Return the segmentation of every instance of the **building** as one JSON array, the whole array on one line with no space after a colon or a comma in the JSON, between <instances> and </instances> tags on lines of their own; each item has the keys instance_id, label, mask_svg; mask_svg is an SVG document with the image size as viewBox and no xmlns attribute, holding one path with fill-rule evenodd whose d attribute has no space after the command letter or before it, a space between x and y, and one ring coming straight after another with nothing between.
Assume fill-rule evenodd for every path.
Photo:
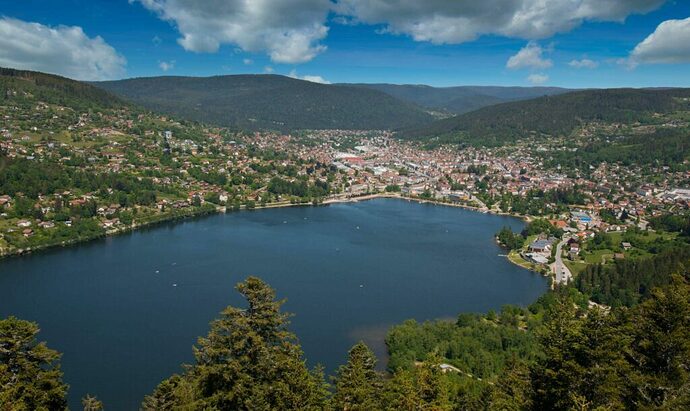
<instances>
[{"instance_id":1,"label":"building","mask_svg":"<svg viewBox=\"0 0 690 411\"><path fill-rule=\"evenodd\" d=\"M529 250L537 253L550 252L550 251L552 247L552 243L550 240L544 239L540 239L535 241L529 245Z\"/></svg>"}]
</instances>

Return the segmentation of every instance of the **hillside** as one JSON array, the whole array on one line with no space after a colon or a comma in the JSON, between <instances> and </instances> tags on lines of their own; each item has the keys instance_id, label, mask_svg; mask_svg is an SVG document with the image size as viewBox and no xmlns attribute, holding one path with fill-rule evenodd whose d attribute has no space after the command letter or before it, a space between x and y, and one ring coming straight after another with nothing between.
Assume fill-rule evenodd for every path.
<instances>
[{"instance_id":1,"label":"hillside","mask_svg":"<svg viewBox=\"0 0 690 411\"><path fill-rule=\"evenodd\" d=\"M95 83L100 87L152 110L173 114L185 118L225 126L247 129L278 129L283 130L306 129L389 129L422 125L432 122L432 117L420 108L379 91L339 85L326 85L275 75L234 75L201 78L195 77L166 77L144 78Z\"/></svg>"},{"instance_id":2,"label":"hillside","mask_svg":"<svg viewBox=\"0 0 690 411\"><path fill-rule=\"evenodd\" d=\"M455 114L460 114L472 111L480 108L505 102L529 99L546 95L552 95L564 93L571 90L554 87L516 87L482 86L434 87L423 85L370 84L351 84L354 86L382 91L400 99L429 109L449 112Z\"/></svg>"},{"instance_id":3,"label":"hillside","mask_svg":"<svg viewBox=\"0 0 690 411\"><path fill-rule=\"evenodd\" d=\"M505 103L484 108L450 118L437 121L426 127L406 129L400 132L400 136L410 139L425 139L439 137L446 141L464 141L469 143L492 144L515 140L531 135L567 135L584 123L595 121L629 123L644 122L655 113L667 113L687 106L687 102L680 99L690 97L690 89L606 89L577 91L555 96L546 96L524 101Z\"/></svg>"},{"instance_id":4,"label":"hillside","mask_svg":"<svg viewBox=\"0 0 690 411\"><path fill-rule=\"evenodd\" d=\"M25 97L30 97L34 100L46 103L70 107L77 110L83 110L91 108L111 108L126 105L124 101L110 93L86 83L80 82L54 75L37 72L17 70L8 68L0 68L0 105L10 100L15 103Z\"/></svg>"}]
</instances>

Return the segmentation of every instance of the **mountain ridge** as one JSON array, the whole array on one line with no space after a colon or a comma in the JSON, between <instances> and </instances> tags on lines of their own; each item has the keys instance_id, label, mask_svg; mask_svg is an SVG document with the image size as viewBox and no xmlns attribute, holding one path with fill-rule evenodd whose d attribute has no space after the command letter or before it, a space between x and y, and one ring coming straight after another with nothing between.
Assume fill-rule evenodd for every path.
<instances>
[{"instance_id":1,"label":"mountain ridge","mask_svg":"<svg viewBox=\"0 0 690 411\"><path fill-rule=\"evenodd\" d=\"M555 135L566 136L582 124L593 121L634 123L644 121L655 113L666 113L682 107L686 109L688 104L686 100L690 95L690 89L677 88L661 89L644 89L623 88L619 89L590 89L514 102L502 103L446 119L439 120L429 125L416 128L402 129L398 135L404 138L426 140L439 137L448 142L468 142L484 144L497 144L522 138L531 135Z\"/></svg>"},{"instance_id":2,"label":"mountain ridge","mask_svg":"<svg viewBox=\"0 0 690 411\"><path fill-rule=\"evenodd\" d=\"M422 108L379 91L340 85L328 85L277 75L246 74L238 75L203 77L169 76L135 78L131 79L90 83L151 110L175 115L192 120L245 129L273 129L284 130L307 129L391 129L431 123L434 118Z\"/></svg>"}]
</instances>

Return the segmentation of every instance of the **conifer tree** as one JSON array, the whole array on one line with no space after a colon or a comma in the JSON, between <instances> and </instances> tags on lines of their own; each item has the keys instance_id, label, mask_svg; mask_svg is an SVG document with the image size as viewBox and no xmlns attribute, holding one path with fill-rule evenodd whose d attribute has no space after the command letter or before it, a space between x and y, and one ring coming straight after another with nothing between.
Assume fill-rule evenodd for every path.
<instances>
[{"instance_id":1,"label":"conifer tree","mask_svg":"<svg viewBox=\"0 0 690 411\"><path fill-rule=\"evenodd\" d=\"M339 368L335 382L336 391L333 400L333 407L338 410L360 410L362 411L382 408L381 403L381 399L383 384L382 377L375 369L376 359L373 353L363 342L358 342L349 352L349 358L347 364Z\"/></svg>"},{"instance_id":2,"label":"conifer tree","mask_svg":"<svg viewBox=\"0 0 690 411\"><path fill-rule=\"evenodd\" d=\"M66 410L66 399L67 385L62 382L62 372L59 365L60 353L48 348L45 343L36 341L36 337L39 331L38 324L11 317L0 321L0 410L6 405L10 406L9 410Z\"/></svg>"}]
</instances>

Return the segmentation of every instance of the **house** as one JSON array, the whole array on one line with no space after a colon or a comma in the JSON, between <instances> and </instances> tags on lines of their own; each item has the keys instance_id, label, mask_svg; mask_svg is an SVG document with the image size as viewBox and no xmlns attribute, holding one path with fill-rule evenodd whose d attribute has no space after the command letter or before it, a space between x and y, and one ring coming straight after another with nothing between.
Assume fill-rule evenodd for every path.
<instances>
[{"instance_id":1,"label":"house","mask_svg":"<svg viewBox=\"0 0 690 411\"><path fill-rule=\"evenodd\" d=\"M22 231L22 232L25 237L29 237L33 235L34 234L32 229L28 228Z\"/></svg>"},{"instance_id":2,"label":"house","mask_svg":"<svg viewBox=\"0 0 690 411\"><path fill-rule=\"evenodd\" d=\"M119 219L117 218L113 218L115 219L107 219L103 220L102 225L103 228L111 228L115 225L119 223Z\"/></svg>"},{"instance_id":3,"label":"house","mask_svg":"<svg viewBox=\"0 0 690 411\"><path fill-rule=\"evenodd\" d=\"M10 205L11 197L8 195L4 195L0 196L0 208L2 208L9 207Z\"/></svg>"},{"instance_id":4,"label":"house","mask_svg":"<svg viewBox=\"0 0 690 411\"><path fill-rule=\"evenodd\" d=\"M548 262L548 258L542 254L536 253L527 253L522 257L524 257L529 261L533 262L537 264L547 264Z\"/></svg>"},{"instance_id":5,"label":"house","mask_svg":"<svg viewBox=\"0 0 690 411\"><path fill-rule=\"evenodd\" d=\"M55 227L55 223L52 221L45 221L38 223L39 227L46 229L54 228Z\"/></svg>"},{"instance_id":6,"label":"house","mask_svg":"<svg viewBox=\"0 0 690 411\"><path fill-rule=\"evenodd\" d=\"M30 221L26 220L21 220L17 222L17 226L21 228L26 228L31 226L32 224Z\"/></svg>"},{"instance_id":7,"label":"house","mask_svg":"<svg viewBox=\"0 0 690 411\"><path fill-rule=\"evenodd\" d=\"M529 249L530 251L539 253L544 252L548 252L552 249L552 244L550 240L544 239L540 239L535 241L529 245Z\"/></svg>"},{"instance_id":8,"label":"house","mask_svg":"<svg viewBox=\"0 0 690 411\"><path fill-rule=\"evenodd\" d=\"M561 229L565 229L567 226L568 228L568 223L566 221L562 220L550 220L549 222L556 228Z\"/></svg>"},{"instance_id":9,"label":"house","mask_svg":"<svg viewBox=\"0 0 690 411\"><path fill-rule=\"evenodd\" d=\"M622 242L621 245L622 248L627 251L628 249L629 251L632 247L632 246L629 242Z\"/></svg>"}]
</instances>

